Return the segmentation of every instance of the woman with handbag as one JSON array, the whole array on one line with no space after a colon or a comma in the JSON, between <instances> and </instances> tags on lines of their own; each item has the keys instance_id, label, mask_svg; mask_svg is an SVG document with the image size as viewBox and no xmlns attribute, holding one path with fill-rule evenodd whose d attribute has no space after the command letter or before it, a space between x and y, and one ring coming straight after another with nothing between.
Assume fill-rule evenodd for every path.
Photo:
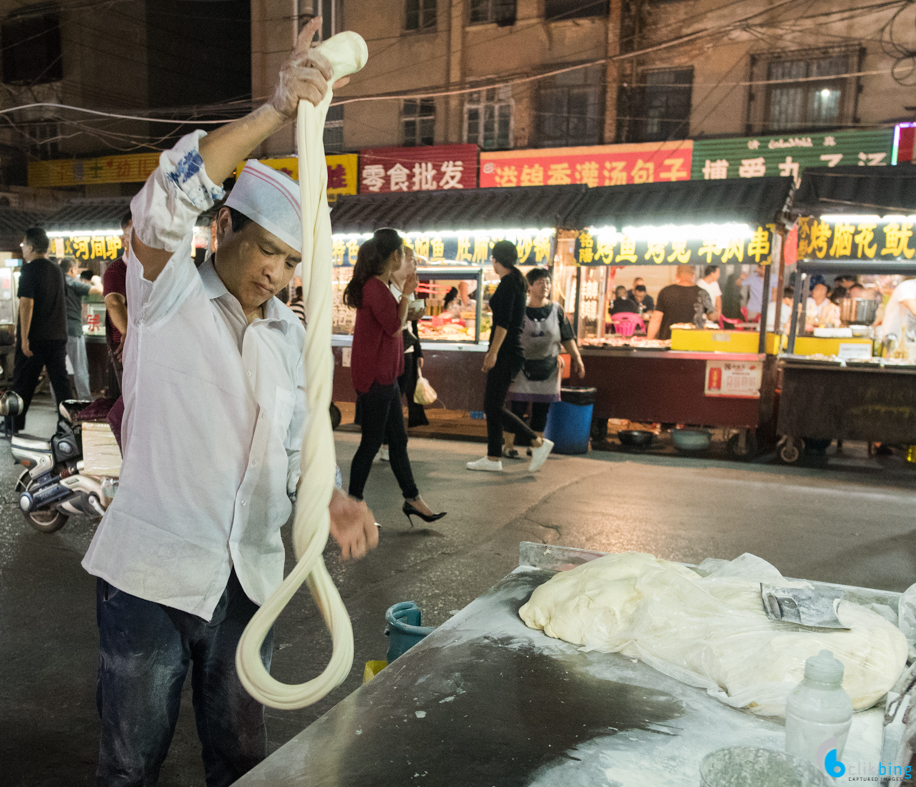
<instances>
[{"instance_id":1,"label":"woman with handbag","mask_svg":"<svg viewBox=\"0 0 916 787\"><path fill-rule=\"evenodd\" d=\"M351 373L361 416L361 441L351 465L349 495L361 501L374 458L385 439L388 443L391 466L405 499L402 510L413 526L412 516L417 514L423 521L430 522L443 518L447 512L434 513L422 499L415 484L407 452L407 436L404 424L400 389L397 382L404 369L404 352L402 335L417 282L415 272L405 278L401 297L397 301L389 288L391 275L401 267L404 251L403 240L394 229L380 229L360 247L351 280L344 292L343 303L357 310L351 358Z\"/></svg>"},{"instance_id":2,"label":"woman with handbag","mask_svg":"<svg viewBox=\"0 0 916 787\"><path fill-rule=\"evenodd\" d=\"M535 434L520 418L504 408L506 397L512 381L522 368L524 360L521 344L521 336L526 307L527 282L516 266L518 258L515 243L503 240L495 243L491 253L494 272L500 277L500 282L488 303L492 314L492 324L489 349L484 359L483 370L487 375L484 402L488 439L487 456L465 464L469 470L500 472L502 467L503 430L526 435L531 440L532 458L528 471L535 472L544 464L553 447L553 442Z\"/></svg>"},{"instance_id":3,"label":"woman with handbag","mask_svg":"<svg viewBox=\"0 0 916 787\"><path fill-rule=\"evenodd\" d=\"M560 304L550 301L551 281L549 270L536 267L527 273L529 293L521 340L525 360L522 368L511 384L508 395L513 413L522 419L531 405L530 428L542 438L551 402L560 401L561 367L560 353L563 348L569 353L573 368L579 377L584 377L585 369L573 331ZM515 434L506 433L502 456L515 459L519 458L518 450L514 448Z\"/></svg>"}]
</instances>

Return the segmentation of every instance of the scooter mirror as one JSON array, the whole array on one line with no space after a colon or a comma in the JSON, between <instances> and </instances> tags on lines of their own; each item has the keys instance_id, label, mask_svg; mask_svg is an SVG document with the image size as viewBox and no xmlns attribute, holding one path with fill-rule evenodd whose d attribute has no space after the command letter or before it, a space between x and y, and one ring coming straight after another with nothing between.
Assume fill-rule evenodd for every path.
<instances>
[{"instance_id":1,"label":"scooter mirror","mask_svg":"<svg viewBox=\"0 0 916 787\"><path fill-rule=\"evenodd\" d=\"M0 398L0 416L6 417L19 415L23 410L24 404L20 395L12 391L6 391Z\"/></svg>"}]
</instances>

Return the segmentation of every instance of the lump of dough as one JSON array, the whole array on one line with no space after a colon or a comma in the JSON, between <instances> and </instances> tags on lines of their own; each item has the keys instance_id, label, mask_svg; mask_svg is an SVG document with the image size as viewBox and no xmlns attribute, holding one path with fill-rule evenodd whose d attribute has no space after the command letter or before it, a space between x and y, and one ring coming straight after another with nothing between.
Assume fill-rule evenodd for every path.
<instances>
[{"instance_id":1,"label":"lump of dough","mask_svg":"<svg viewBox=\"0 0 916 787\"><path fill-rule=\"evenodd\" d=\"M872 706L891 688L905 665L907 650L906 638L896 627L877 614L851 602L840 602L838 612L841 621L850 630L812 629L767 618L761 603L759 581L774 582L772 565L766 576L735 576L723 571L705 578L681 565L636 552L607 556L558 574L537 589L519 612L526 625L590 650L623 653L684 682L703 687L726 703L764 715L784 715L786 696L803 677L805 659L826 648L845 664L844 685L858 711Z\"/></svg>"}]
</instances>

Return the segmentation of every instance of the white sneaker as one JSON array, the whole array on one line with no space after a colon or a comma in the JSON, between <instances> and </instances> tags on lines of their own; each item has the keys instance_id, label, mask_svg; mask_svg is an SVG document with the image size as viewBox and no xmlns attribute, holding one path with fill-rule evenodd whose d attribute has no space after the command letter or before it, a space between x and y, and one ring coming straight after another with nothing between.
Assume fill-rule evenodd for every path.
<instances>
[{"instance_id":1,"label":"white sneaker","mask_svg":"<svg viewBox=\"0 0 916 787\"><path fill-rule=\"evenodd\" d=\"M379 451L379 459L384 462L389 462L389 450L386 446L382 446Z\"/></svg>"},{"instance_id":2,"label":"white sneaker","mask_svg":"<svg viewBox=\"0 0 916 787\"><path fill-rule=\"evenodd\" d=\"M492 461L486 456L478 460L466 463L467 469L472 470L496 472L501 472L503 468L501 461Z\"/></svg>"},{"instance_id":3,"label":"white sneaker","mask_svg":"<svg viewBox=\"0 0 916 787\"><path fill-rule=\"evenodd\" d=\"M537 472L546 461L554 446L554 442L546 439L544 439L541 446L532 449L532 460L529 466L529 472Z\"/></svg>"}]
</instances>

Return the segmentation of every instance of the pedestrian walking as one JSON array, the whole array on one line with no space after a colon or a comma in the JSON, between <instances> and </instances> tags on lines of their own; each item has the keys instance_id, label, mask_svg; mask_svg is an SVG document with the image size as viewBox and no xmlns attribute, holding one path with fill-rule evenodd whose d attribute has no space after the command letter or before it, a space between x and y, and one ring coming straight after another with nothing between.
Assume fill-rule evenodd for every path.
<instances>
[{"instance_id":1,"label":"pedestrian walking","mask_svg":"<svg viewBox=\"0 0 916 787\"><path fill-rule=\"evenodd\" d=\"M351 280L344 292L344 303L357 311L354 330L351 363L353 384L357 394L357 406L361 416L361 441L351 465L349 495L362 501L365 486L375 457L384 441L388 444L390 464L404 497L403 511L413 525L414 514L427 523L445 517L446 512L434 513L421 497L414 480L407 450L408 440L404 423L398 378L404 371L404 351L402 335L417 282L416 274L412 273L404 279L401 298L397 301L389 288L392 275L402 266L404 252L403 239L394 229L379 229L360 247Z\"/></svg>"},{"instance_id":2,"label":"pedestrian walking","mask_svg":"<svg viewBox=\"0 0 916 787\"><path fill-rule=\"evenodd\" d=\"M79 277L73 258L65 257L58 263L65 276L66 290L67 338L67 354L72 368L77 397L83 400L91 400L91 394L86 347L82 316L82 298L92 294L103 295L103 287L99 278L89 283Z\"/></svg>"},{"instance_id":3,"label":"pedestrian walking","mask_svg":"<svg viewBox=\"0 0 916 787\"><path fill-rule=\"evenodd\" d=\"M491 258L494 271L501 279L489 302L492 318L489 350L485 356L482 370L487 373L484 401L488 440L487 456L465 464L469 470L502 472L503 430L527 436L532 446L532 459L528 471L535 472L543 465L553 448L553 442L538 435L517 416L505 408L506 397L513 379L522 370L524 363L521 336L526 311L527 281L516 266L518 259L515 243L503 240L494 244Z\"/></svg>"},{"instance_id":4,"label":"pedestrian walking","mask_svg":"<svg viewBox=\"0 0 916 787\"><path fill-rule=\"evenodd\" d=\"M127 295L127 269L125 261L129 250L132 228L132 215L129 209L122 217L120 224L122 233L122 255L107 267L103 275L103 279L106 313L105 321L107 346L109 355L107 397L116 401L121 395L121 381L123 348L128 326Z\"/></svg>"},{"instance_id":5,"label":"pedestrian walking","mask_svg":"<svg viewBox=\"0 0 916 787\"><path fill-rule=\"evenodd\" d=\"M20 276L18 289L19 311L12 389L23 399L22 413L15 418L15 429L25 429L26 416L43 368L46 368L57 403L70 399L72 394L66 367L67 349L66 286L63 271L46 257L50 244L46 231L40 228L34 227L27 230L21 244L24 264Z\"/></svg>"}]
</instances>

